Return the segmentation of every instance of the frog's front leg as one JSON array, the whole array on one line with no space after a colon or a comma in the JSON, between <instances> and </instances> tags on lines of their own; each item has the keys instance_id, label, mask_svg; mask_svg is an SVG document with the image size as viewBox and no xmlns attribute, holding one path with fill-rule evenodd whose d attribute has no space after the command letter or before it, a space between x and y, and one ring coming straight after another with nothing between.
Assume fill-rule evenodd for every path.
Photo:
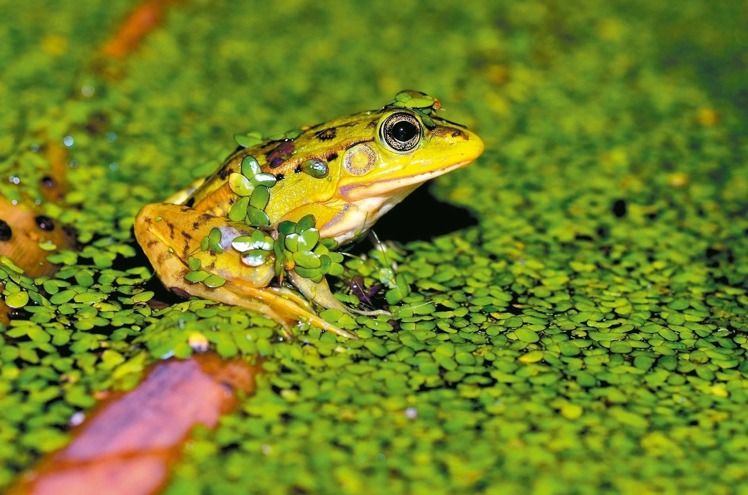
<instances>
[{"instance_id":1,"label":"frog's front leg","mask_svg":"<svg viewBox=\"0 0 748 495\"><path fill-rule=\"evenodd\" d=\"M367 311L349 307L340 302L332 293L326 279L323 278L321 282L315 282L309 279L304 278L292 271L289 274L289 278L295 287L308 299L323 307L338 310L348 314L356 314L368 316L386 315L390 315L389 311L381 310L377 310Z\"/></svg>"},{"instance_id":2,"label":"frog's front leg","mask_svg":"<svg viewBox=\"0 0 748 495\"><path fill-rule=\"evenodd\" d=\"M226 217L207 214L182 205L162 203L147 205L139 213L135 222L135 235L165 286L171 290L246 308L262 314L288 327L297 321L305 321L314 326L352 339L353 335L319 318L300 297L287 290L267 287L275 276L272 249L264 261L243 261L243 253L233 248L236 237L251 236L255 229L240 223L230 222ZM216 244L203 250L200 243L215 229L221 232ZM206 273L215 277L208 279L201 276ZM194 272L204 272L196 276Z\"/></svg>"}]
</instances>

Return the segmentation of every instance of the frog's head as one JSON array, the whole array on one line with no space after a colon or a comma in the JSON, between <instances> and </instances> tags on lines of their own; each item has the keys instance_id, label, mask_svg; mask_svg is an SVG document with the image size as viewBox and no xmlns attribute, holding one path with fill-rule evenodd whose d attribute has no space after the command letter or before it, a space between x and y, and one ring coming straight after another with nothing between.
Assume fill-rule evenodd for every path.
<instances>
[{"instance_id":1,"label":"frog's head","mask_svg":"<svg viewBox=\"0 0 748 495\"><path fill-rule=\"evenodd\" d=\"M347 147L340 162L341 169L338 190L341 197L349 202L359 202L363 200L377 198L402 198L421 184L433 178L469 164L481 154L484 148L482 140L464 126L407 108L388 108L375 114L377 123L372 119L367 140Z\"/></svg>"},{"instance_id":2,"label":"frog's head","mask_svg":"<svg viewBox=\"0 0 748 495\"><path fill-rule=\"evenodd\" d=\"M365 232L385 213L421 184L433 178L469 164L481 154L484 148L482 140L464 126L435 116L439 101L422 93L409 91L398 94L395 101L379 110L355 114L306 129L291 143L282 143L272 151L267 161L272 170L273 153L285 146L288 159L275 170L283 169L285 179L274 186L267 212L272 220L290 219L295 220L309 213L314 214L323 237L333 238L342 244Z\"/></svg>"}]
</instances>

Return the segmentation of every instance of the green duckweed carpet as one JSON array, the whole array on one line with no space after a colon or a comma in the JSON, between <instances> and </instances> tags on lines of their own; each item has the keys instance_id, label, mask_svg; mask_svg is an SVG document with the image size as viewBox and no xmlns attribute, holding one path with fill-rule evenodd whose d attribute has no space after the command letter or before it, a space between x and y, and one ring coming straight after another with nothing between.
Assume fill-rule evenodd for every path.
<instances>
[{"instance_id":1,"label":"green duckweed carpet","mask_svg":"<svg viewBox=\"0 0 748 495\"><path fill-rule=\"evenodd\" d=\"M300 2L187 2L171 9L166 22L125 62L120 79L102 83L87 70L95 48L114 31L130 2L0 1L0 33L0 190L7 196L32 193L47 165L38 152L42 133L68 146L72 162L66 206L44 204L46 214L77 229L82 249L52 254L62 268L53 276L30 280L3 262L4 298L17 307L11 324L0 328L0 488L46 453L65 444L70 416L94 406L94 391L135 386L147 365L165 356L189 356L189 336L200 332L222 356L265 357L258 391L212 431L197 430L166 489L168 494L227 493L410 493L748 493L748 113L748 18L742 2L555 2ZM386 260L378 252L346 258L346 273L333 288L350 303L349 279L360 274L369 285L387 279L391 259L397 261L402 284L390 293L392 316L353 318L329 311L322 315L361 337L355 342L301 327L295 341L280 341L275 323L240 310L197 300L160 307L149 302L167 297L130 233L136 211L215 169L233 148L233 133L253 129L270 134L384 104L401 88L417 88L440 97L449 119L467 123L483 137L487 151L473 166L439 179L431 190L441 200L469 209L478 222L430 239L391 247ZM391 213L416 226L421 220L405 208Z\"/></svg>"}]
</instances>

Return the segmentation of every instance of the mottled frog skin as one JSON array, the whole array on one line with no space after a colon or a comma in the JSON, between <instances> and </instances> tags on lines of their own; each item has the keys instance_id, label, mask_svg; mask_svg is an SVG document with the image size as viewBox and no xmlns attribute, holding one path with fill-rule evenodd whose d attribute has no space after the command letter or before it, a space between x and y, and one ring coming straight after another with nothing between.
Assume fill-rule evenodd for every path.
<instances>
[{"instance_id":1,"label":"mottled frog skin","mask_svg":"<svg viewBox=\"0 0 748 495\"><path fill-rule=\"evenodd\" d=\"M313 221L313 238L334 240L337 245L346 244L365 234L379 218L425 181L467 165L483 152L482 140L466 127L437 117L439 101L420 92L406 91L398 94L395 101L381 109L354 114L302 129L296 137L246 143L233 152L214 174L177 193L163 203L149 204L140 211L135 222L136 237L164 284L169 289L258 311L286 325L302 321L342 335L350 335L318 317L311 308L310 301L324 306L346 310L332 295L324 278L316 282L298 274L292 258L283 262L282 274L275 262L278 250L252 263L232 246L232 241L260 230L277 243L280 226ZM269 183L269 199L252 202L264 211L259 224L237 218L232 209L243 198L246 170L242 164L254 166L254 183ZM185 280L197 259L202 270L226 281L213 287ZM219 246L206 250L206 240L215 229L221 231ZM288 281L300 291L300 295L288 286Z\"/></svg>"}]
</instances>

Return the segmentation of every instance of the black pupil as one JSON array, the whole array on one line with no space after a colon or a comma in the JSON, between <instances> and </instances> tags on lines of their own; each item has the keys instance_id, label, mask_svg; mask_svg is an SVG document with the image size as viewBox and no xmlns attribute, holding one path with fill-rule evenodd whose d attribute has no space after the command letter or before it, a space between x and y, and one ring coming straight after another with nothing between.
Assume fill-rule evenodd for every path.
<instances>
[{"instance_id":1,"label":"black pupil","mask_svg":"<svg viewBox=\"0 0 748 495\"><path fill-rule=\"evenodd\" d=\"M414 124L405 120L403 120L396 123L391 129L391 134L394 139L401 142L406 142L415 137L418 131Z\"/></svg>"}]
</instances>

